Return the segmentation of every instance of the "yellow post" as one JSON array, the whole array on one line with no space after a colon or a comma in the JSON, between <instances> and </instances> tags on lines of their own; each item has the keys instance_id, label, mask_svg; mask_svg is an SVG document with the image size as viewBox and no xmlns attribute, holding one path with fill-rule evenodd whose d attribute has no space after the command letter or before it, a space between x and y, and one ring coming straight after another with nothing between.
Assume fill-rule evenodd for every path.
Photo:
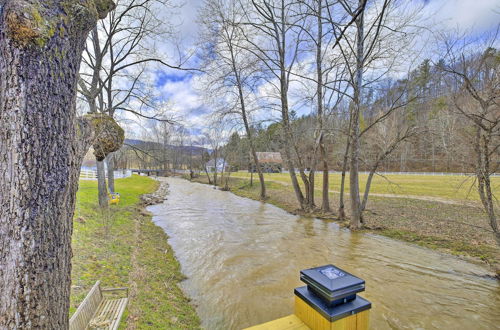
<instances>
[{"instance_id":1,"label":"yellow post","mask_svg":"<svg viewBox=\"0 0 500 330\"><path fill-rule=\"evenodd\" d=\"M303 300L299 297L295 295L295 315L305 324L311 329L316 330L367 330L368 328L369 310L365 310L361 312L331 322L310 306Z\"/></svg>"},{"instance_id":2,"label":"yellow post","mask_svg":"<svg viewBox=\"0 0 500 330\"><path fill-rule=\"evenodd\" d=\"M320 267L314 268L301 271L301 280L307 284L307 286L301 287L295 289L295 315L304 322L307 326L313 330L368 330L368 316L371 303L361 297L357 296L358 292L364 291L365 287L365 281L355 276L332 265L327 265Z\"/></svg>"},{"instance_id":3,"label":"yellow post","mask_svg":"<svg viewBox=\"0 0 500 330\"><path fill-rule=\"evenodd\" d=\"M367 330L371 303L356 294L365 290L365 281L332 265L327 265L300 271L301 280L308 285L295 289L295 314L246 329L247 330L303 330L307 329L318 330Z\"/></svg>"}]
</instances>

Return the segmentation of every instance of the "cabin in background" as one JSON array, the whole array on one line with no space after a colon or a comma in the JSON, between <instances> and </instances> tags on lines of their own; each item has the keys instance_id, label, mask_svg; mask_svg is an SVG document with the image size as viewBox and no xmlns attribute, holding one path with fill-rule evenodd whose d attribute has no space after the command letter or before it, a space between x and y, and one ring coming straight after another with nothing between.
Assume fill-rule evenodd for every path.
<instances>
[{"instance_id":1,"label":"cabin in background","mask_svg":"<svg viewBox=\"0 0 500 330\"><path fill-rule=\"evenodd\" d=\"M229 171L229 164L227 164L222 158L218 158L220 159L217 159L217 164L216 164L214 159L209 160L206 164L205 166L208 172L212 172L212 173L216 171L219 172L225 172Z\"/></svg>"},{"instance_id":2,"label":"cabin in background","mask_svg":"<svg viewBox=\"0 0 500 330\"><path fill-rule=\"evenodd\" d=\"M259 162L261 168L264 173L281 173L283 168L283 161L280 152L257 152L257 158ZM253 173L257 172L255 165L252 161L249 165L249 172L253 172Z\"/></svg>"}]
</instances>

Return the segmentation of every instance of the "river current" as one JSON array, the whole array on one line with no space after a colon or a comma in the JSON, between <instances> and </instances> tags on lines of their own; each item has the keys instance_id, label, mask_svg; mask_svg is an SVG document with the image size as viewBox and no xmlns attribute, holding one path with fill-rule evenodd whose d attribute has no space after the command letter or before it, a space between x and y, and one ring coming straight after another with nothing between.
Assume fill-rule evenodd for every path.
<instances>
[{"instance_id":1,"label":"river current","mask_svg":"<svg viewBox=\"0 0 500 330\"><path fill-rule=\"evenodd\" d=\"M191 298L206 329L239 329L285 316L293 313L293 288L304 285L299 281L299 270L331 263L365 280L367 290L360 295L372 302L370 329L500 329L500 284L495 280L487 277L488 269L483 265L470 262L450 255L372 234L354 233L340 227L333 222L296 216L272 205L240 197L228 192L216 190L209 186L169 177L169 198L162 204L149 207L155 223L163 228L187 278L182 284L182 289Z\"/></svg>"}]
</instances>

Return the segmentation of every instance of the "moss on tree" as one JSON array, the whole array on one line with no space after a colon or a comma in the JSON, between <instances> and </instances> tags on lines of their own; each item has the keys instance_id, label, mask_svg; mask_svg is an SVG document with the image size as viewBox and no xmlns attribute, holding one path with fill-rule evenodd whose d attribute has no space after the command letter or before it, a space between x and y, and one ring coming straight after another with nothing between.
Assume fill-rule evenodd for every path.
<instances>
[{"instance_id":1,"label":"moss on tree","mask_svg":"<svg viewBox=\"0 0 500 330\"><path fill-rule=\"evenodd\" d=\"M92 127L95 133L94 143L93 141L94 154L99 162L100 161L104 160L109 153L116 151L122 146L124 139L124 131L116 122L112 117L104 114L86 114L84 117L91 122Z\"/></svg>"},{"instance_id":2,"label":"moss on tree","mask_svg":"<svg viewBox=\"0 0 500 330\"><path fill-rule=\"evenodd\" d=\"M97 20L106 17L107 13L115 8L115 3L111 0L91 0L81 1L67 0L60 3L63 14L54 15L48 12L44 5L44 1L36 0L32 1L21 0L11 2L5 7L6 16L5 16L7 35L18 47L37 46L41 48L45 47L48 41L55 36L57 31L59 37L63 37L68 27L71 25L78 30L88 30L96 24Z\"/></svg>"}]
</instances>

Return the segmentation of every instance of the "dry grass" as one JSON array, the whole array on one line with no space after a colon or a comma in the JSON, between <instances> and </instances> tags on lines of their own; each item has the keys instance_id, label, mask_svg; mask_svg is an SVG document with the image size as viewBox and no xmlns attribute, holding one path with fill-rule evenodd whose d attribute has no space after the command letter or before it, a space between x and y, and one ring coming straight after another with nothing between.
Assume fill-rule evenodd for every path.
<instances>
[{"instance_id":1,"label":"dry grass","mask_svg":"<svg viewBox=\"0 0 500 330\"><path fill-rule=\"evenodd\" d=\"M390 194L406 196L423 196L463 201L462 200L480 201L475 185L474 177L453 175L448 176L416 175L395 175L391 174L386 176L375 176L373 180L370 192L374 194ZM290 184L290 177L288 173L265 173L265 179L286 184ZM339 191L341 179L341 175L337 173L330 175L330 191ZM251 173L243 171L232 173L232 177L249 178ZM500 191L500 177L493 177L492 180L494 191ZM364 192L364 188L367 178L367 174L360 174L360 184L361 192ZM316 177L315 185L317 189L321 189L322 179L322 174L318 173ZM348 192L349 175L347 173L346 180L346 192ZM257 176L253 177L257 180Z\"/></svg>"}]
</instances>

